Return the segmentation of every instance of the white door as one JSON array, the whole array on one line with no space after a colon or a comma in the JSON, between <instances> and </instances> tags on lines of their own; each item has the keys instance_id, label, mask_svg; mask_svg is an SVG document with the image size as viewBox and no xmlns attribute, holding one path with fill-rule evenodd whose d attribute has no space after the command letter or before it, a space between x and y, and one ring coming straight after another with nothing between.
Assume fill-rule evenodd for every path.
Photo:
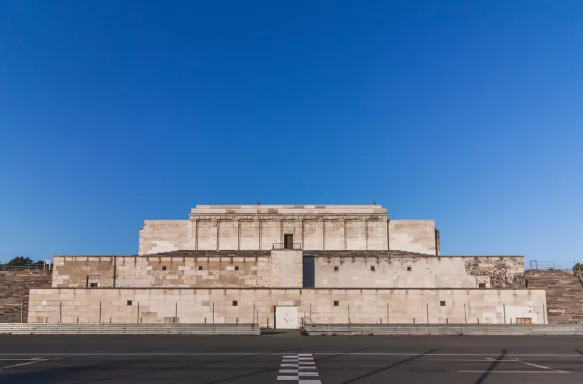
<instances>
[{"instance_id":1,"label":"white door","mask_svg":"<svg viewBox=\"0 0 583 384\"><path fill-rule=\"evenodd\" d=\"M298 318L298 308L295 306L276 306L275 313L275 329L299 329Z\"/></svg>"}]
</instances>

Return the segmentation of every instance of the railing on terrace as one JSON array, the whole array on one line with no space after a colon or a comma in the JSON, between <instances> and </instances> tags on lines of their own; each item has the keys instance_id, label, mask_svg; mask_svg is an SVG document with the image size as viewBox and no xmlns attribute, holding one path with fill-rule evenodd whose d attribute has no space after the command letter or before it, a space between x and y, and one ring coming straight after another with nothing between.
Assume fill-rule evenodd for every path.
<instances>
[{"instance_id":1,"label":"railing on terrace","mask_svg":"<svg viewBox=\"0 0 583 384\"><path fill-rule=\"evenodd\" d=\"M285 243L273 243L272 245L272 249L275 250L291 249L296 250L301 250L302 248L302 244L300 243L287 244L288 246L287 248ZM293 246L291 247L293 248L289 248L289 245Z\"/></svg>"},{"instance_id":2,"label":"railing on terrace","mask_svg":"<svg viewBox=\"0 0 583 384\"><path fill-rule=\"evenodd\" d=\"M14 271L35 270L52 270L52 264L33 264L18 266L13 266L5 264L0 264L0 271Z\"/></svg>"},{"instance_id":3,"label":"railing on terrace","mask_svg":"<svg viewBox=\"0 0 583 384\"><path fill-rule=\"evenodd\" d=\"M564 265L558 264L552 261L545 261L531 260L526 270L551 270L572 273L577 276L583 276L583 268L578 268L568 267Z\"/></svg>"}]
</instances>

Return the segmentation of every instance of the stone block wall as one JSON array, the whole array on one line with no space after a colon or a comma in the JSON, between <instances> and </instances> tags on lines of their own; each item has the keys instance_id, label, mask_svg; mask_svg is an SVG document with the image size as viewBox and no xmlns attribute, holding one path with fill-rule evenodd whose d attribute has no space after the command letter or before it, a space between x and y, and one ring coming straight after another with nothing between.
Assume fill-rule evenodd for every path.
<instances>
[{"instance_id":1,"label":"stone block wall","mask_svg":"<svg viewBox=\"0 0 583 384\"><path fill-rule=\"evenodd\" d=\"M520 256L490 257L464 257L460 256L448 257L431 257L392 251L327 251L310 252L315 258L315 277L316 287L327 288L341 287L346 288L354 287L371 288L480 288L482 283L484 288L524 288L524 258Z\"/></svg>"},{"instance_id":2,"label":"stone block wall","mask_svg":"<svg viewBox=\"0 0 583 384\"><path fill-rule=\"evenodd\" d=\"M284 242L284 235L291 234L298 248L305 250L401 250L430 255L437 255L437 245L434 222L430 220L424 221L389 221L386 209L379 206L348 206L198 206L192 210L188 220L147 220L140 230L139 255L153 254L178 250L271 250Z\"/></svg>"},{"instance_id":3,"label":"stone block wall","mask_svg":"<svg viewBox=\"0 0 583 384\"><path fill-rule=\"evenodd\" d=\"M302 287L302 252L293 250L275 250L271 251L179 251L156 255L108 257L104 256L54 256L53 288L81 288L90 287L93 282L96 288L115 287L171 287L175 288L194 287Z\"/></svg>"},{"instance_id":4,"label":"stone block wall","mask_svg":"<svg viewBox=\"0 0 583 384\"><path fill-rule=\"evenodd\" d=\"M412 252L429 255L438 255L438 241L435 229L435 224L433 220L390 220L388 223L389 250L398 250Z\"/></svg>"},{"instance_id":5,"label":"stone block wall","mask_svg":"<svg viewBox=\"0 0 583 384\"><path fill-rule=\"evenodd\" d=\"M55 289L33 289L30 293L30 309L28 321L34 323L99 323L174 323L242 323L259 322L260 326L274 325L274 308L278 305L293 305L298 307L299 316L308 318L317 323L457 323L515 323L517 318L529 318L534 324L546 322L543 307L546 303L544 290L415 289L186 289L135 288L117 289L90 289L59 288Z\"/></svg>"},{"instance_id":6,"label":"stone block wall","mask_svg":"<svg viewBox=\"0 0 583 384\"><path fill-rule=\"evenodd\" d=\"M275 287L298 288L303 286L303 254L315 256L314 272L315 288L523 288L523 256L491 257L435 257L399 251L319 251L273 250L269 251L178 251L156 255L115 257L99 256L62 256L54 258L53 287L72 288L97 287L119 287L218 288L222 287L263 288Z\"/></svg>"}]
</instances>

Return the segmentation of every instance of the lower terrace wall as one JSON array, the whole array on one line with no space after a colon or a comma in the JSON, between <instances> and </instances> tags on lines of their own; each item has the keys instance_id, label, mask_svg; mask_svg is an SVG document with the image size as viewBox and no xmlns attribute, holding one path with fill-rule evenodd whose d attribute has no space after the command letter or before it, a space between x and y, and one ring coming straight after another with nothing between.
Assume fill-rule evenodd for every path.
<instances>
[{"instance_id":1,"label":"lower terrace wall","mask_svg":"<svg viewBox=\"0 0 583 384\"><path fill-rule=\"evenodd\" d=\"M273 251L180 251L148 256L62 256L54 258L53 288L122 287L215 288L302 287L303 274L301 256L314 256L315 288L524 288L524 262L522 256L488 257L436 257L398 251L304 251L277 250Z\"/></svg>"},{"instance_id":2,"label":"lower terrace wall","mask_svg":"<svg viewBox=\"0 0 583 384\"><path fill-rule=\"evenodd\" d=\"M54 257L53 287L85 288L93 285L97 288L114 287L118 288L133 287L168 287L176 288L199 287L211 288L228 287L302 287L302 252L294 250L278 250L274 251L181 251L164 254L144 256L60 256Z\"/></svg>"},{"instance_id":3,"label":"lower terrace wall","mask_svg":"<svg viewBox=\"0 0 583 384\"><path fill-rule=\"evenodd\" d=\"M299 317L309 317L315 323L452 323L492 323L496 324L515 323L518 318L527 319L536 324L545 323L545 290L423 289L131 289L34 289L30 291L29 313L28 322L33 323L138 323L213 323L249 323L257 320L261 326L273 326L275 305L297 305Z\"/></svg>"},{"instance_id":4,"label":"lower terrace wall","mask_svg":"<svg viewBox=\"0 0 583 384\"><path fill-rule=\"evenodd\" d=\"M311 252L315 257L315 271L316 287L323 288L341 287L346 288L488 288L524 288L524 258L520 256L505 256L501 257L489 256L464 257L460 256L441 257L413 256L387 256L385 252L361 252L353 251L323 252Z\"/></svg>"}]
</instances>

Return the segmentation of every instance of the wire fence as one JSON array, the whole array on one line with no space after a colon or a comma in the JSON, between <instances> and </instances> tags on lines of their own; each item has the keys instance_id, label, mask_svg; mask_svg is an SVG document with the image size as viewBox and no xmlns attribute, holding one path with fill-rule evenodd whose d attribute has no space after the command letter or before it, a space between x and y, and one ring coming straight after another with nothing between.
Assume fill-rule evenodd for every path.
<instances>
[{"instance_id":1,"label":"wire fence","mask_svg":"<svg viewBox=\"0 0 583 384\"><path fill-rule=\"evenodd\" d=\"M53 267L53 264L44 263L42 264L31 264L18 266L14 266L6 264L0 264L0 271L15 271L38 270L44 270L51 271Z\"/></svg>"}]
</instances>

